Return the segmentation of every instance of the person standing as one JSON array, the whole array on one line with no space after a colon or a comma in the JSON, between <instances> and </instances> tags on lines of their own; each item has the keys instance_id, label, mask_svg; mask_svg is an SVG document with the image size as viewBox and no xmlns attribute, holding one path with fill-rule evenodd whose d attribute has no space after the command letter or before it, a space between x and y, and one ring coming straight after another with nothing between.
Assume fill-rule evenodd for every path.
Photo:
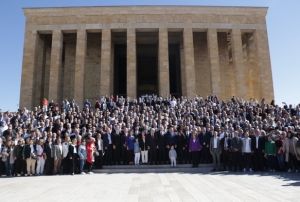
<instances>
[{"instance_id":1,"label":"person standing","mask_svg":"<svg viewBox=\"0 0 300 202\"><path fill-rule=\"evenodd\" d=\"M177 155L176 150L175 150L173 145L172 145L169 152L169 157L171 165L171 167L176 167L176 161Z\"/></svg>"},{"instance_id":2,"label":"person standing","mask_svg":"<svg viewBox=\"0 0 300 202\"><path fill-rule=\"evenodd\" d=\"M96 148L94 143L95 141L95 139L90 136L87 139L86 149L87 155L86 164L87 162L88 172L90 174L92 174L92 168L95 160L94 156L95 158L95 154Z\"/></svg>"},{"instance_id":3,"label":"person standing","mask_svg":"<svg viewBox=\"0 0 300 202\"><path fill-rule=\"evenodd\" d=\"M26 160L27 171L27 175L31 176L34 175L35 175L35 171L36 157L37 159L36 152L36 147L33 143L33 140L29 138L27 139L26 140L26 144L24 150L24 157Z\"/></svg>"},{"instance_id":4,"label":"person standing","mask_svg":"<svg viewBox=\"0 0 300 202\"><path fill-rule=\"evenodd\" d=\"M218 132L214 130L213 135L210 140L210 152L212 156L213 160L213 163L214 167L212 171L216 171L220 169L221 168L220 161L220 156L222 152L222 150L219 137L218 136Z\"/></svg>"},{"instance_id":5,"label":"person standing","mask_svg":"<svg viewBox=\"0 0 300 202\"><path fill-rule=\"evenodd\" d=\"M128 156L127 158L129 162L127 163L132 164L134 163L132 162L136 162L132 160L135 159L134 148L135 150L134 144L135 146L135 138L133 134L133 130L130 130L129 135L127 138L126 142L127 148L127 152Z\"/></svg>"},{"instance_id":6,"label":"person standing","mask_svg":"<svg viewBox=\"0 0 300 202\"><path fill-rule=\"evenodd\" d=\"M243 170L244 172L248 171L252 172L253 171L252 168L252 158L251 141L251 137L250 139L249 134L247 130L245 133L245 136L242 141L243 141L243 151L242 149L243 155L242 153L243 157Z\"/></svg>"},{"instance_id":7,"label":"person standing","mask_svg":"<svg viewBox=\"0 0 300 202\"><path fill-rule=\"evenodd\" d=\"M39 175L43 175L44 173L44 168L46 155L44 151L44 147L43 142L40 138L38 141L38 144L36 146L37 157L37 161L36 174Z\"/></svg>"},{"instance_id":8,"label":"person standing","mask_svg":"<svg viewBox=\"0 0 300 202\"><path fill-rule=\"evenodd\" d=\"M231 143L229 151L230 151L230 169L235 172L241 169L242 169L241 163L241 159L242 149L243 144L242 140L239 136L237 131L233 132L234 136L231 140Z\"/></svg>"},{"instance_id":9,"label":"person standing","mask_svg":"<svg viewBox=\"0 0 300 202\"><path fill-rule=\"evenodd\" d=\"M14 151L16 159L15 162L15 167L16 175L19 176L24 175L26 171L25 164L26 166L26 164L23 158L24 148L24 141L25 140L21 139L19 141L18 139L18 144L15 148Z\"/></svg>"},{"instance_id":10,"label":"person standing","mask_svg":"<svg viewBox=\"0 0 300 202\"><path fill-rule=\"evenodd\" d=\"M96 155L97 153L96 158L95 165L97 169L102 169L103 161L103 141L101 137L101 133L99 132L97 132L95 143L96 147Z\"/></svg>"},{"instance_id":11,"label":"person standing","mask_svg":"<svg viewBox=\"0 0 300 202\"><path fill-rule=\"evenodd\" d=\"M261 131L258 129L256 129L255 132L255 137L254 135L251 139L251 148L253 152L253 167L254 171L263 171L264 169L264 159L265 141L265 131Z\"/></svg>"},{"instance_id":12,"label":"person standing","mask_svg":"<svg viewBox=\"0 0 300 202\"><path fill-rule=\"evenodd\" d=\"M53 174L55 174L55 175L59 173L61 173L61 167L63 156L63 146L61 142L61 138L59 137L58 137L55 142L55 144L53 148L54 165Z\"/></svg>"},{"instance_id":13,"label":"person standing","mask_svg":"<svg viewBox=\"0 0 300 202\"><path fill-rule=\"evenodd\" d=\"M192 167L198 167L199 161L199 153L201 149L202 148L198 137L195 131L193 131L190 138L189 145L189 152L191 153L192 163Z\"/></svg>"},{"instance_id":14,"label":"person standing","mask_svg":"<svg viewBox=\"0 0 300 202\"><path fill-rule=\"evenodd\" d=\"M149 148L147 140L146 141L145 131L143 131L141 135L140 145L139 143L139 145L141 149L142 163L143 164L147 164L148 162L148 152Z\"/></svg>"},{"instance_id":15,"label":"person standing","mask_svg":"<svg viewBox=\"0 0 300 202\"><path fill-rule=\"evenodd\" d=\"M276 151L276 147L275 143L272 138L270 134L267 138L268 138L266 142L265 143L265 156L267 160L267 165L268 171L274 172L275 170L275 159Z\"/></svg>"},{"instance_id":16,"label":"person standing","mask_svg":"<svg viewBox=\"0 0 300 202\"><path fill-rule=\"evenodd\" d=\"M84 166L86 161L87 156L86 147L86 141L84 140L82 140L81 144L78 149L78 153L80 162L80 174L85 174L84 170Z\"/></svg>"},{"instance_id":17,"label":"person standing","mask_svg":"<svg viewBox=\"0 0 300 202\"><path fill-rule=\"evenodd\" d=\"M134 161L135 165L139 165L140 163L140 153L141 149L139 145L139 141L137 137L135 140L134 147Z\"/></svg>"},{"instance_id":18,"label":"person standing","mask_svg":"<svg viewBox=\"0 0 300 202\"><path fill-rule=\"evenodd\" d=\"M69 145L67 157L69 161L68 160L69 168L69 173L72 175L74 175L76 170L77 153L76 142L77 142L76 138L74 138L71 140L71 144Z\"/></svg>"}]
</instances>

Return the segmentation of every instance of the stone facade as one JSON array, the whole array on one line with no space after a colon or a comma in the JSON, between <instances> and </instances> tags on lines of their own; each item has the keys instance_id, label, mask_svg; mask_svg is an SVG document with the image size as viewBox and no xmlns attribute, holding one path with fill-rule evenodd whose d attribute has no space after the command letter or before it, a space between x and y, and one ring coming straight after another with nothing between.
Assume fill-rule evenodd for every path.
<instances>
[{"instance_id":1,"label":"stone facade","mask_svg":"<svg viewBox=\"0 0 300 202\"><path fill-rule=\"evenodd\" d=\"M259 7L218 7L184 6L115 6L111 7L77 7L55 8L25 8L26 23L20 101L20 107L31 108L39 104L40 100L45 97L50 100L59 101L63 99L76 99L80 105L84 99L95 100L97 96L114 94L114 68L115 54L114 45L121 40L112 37L114 33L125 34L123 42L126 46L126 77L126 95L130 97L138 97L137 86L138 75L137 48L139 43L148 44L145 40L136 33L145 32L157 33L152 42L157 45L157 93L163 97L173 93L170 89L174 87L170 64L176 59L172 58L170 48L173 43L178 45L178 60L180 64L180 94L187 97L215 95L227 100L233 96L245 98L265 99L270 102L274 97L272 75L265 16L266 18L267 8Z\"/></svg>"}]
</instances>

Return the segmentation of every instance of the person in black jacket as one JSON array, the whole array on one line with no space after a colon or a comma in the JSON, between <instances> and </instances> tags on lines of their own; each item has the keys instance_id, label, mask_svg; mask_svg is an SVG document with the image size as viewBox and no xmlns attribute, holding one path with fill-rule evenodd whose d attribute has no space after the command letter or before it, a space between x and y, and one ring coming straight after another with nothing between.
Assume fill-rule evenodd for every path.
<instances>
[{"instance_id":1,"label":"person in black jacket","mask_svg":"<svg viewBox=\"0 0 300 202\"><path fill-rule=\"evenodd\" d=\"M117 165L120 165L121 149L121 137L120 135L121 131L119 125L115 125L114 131L113 129L111 136L112 136L113 154L112 152L113 156L113 163Z\"/></svg>"},{"instance_id":2,"label":"person in black jacket","mask_svg":"<svg viewBox=\"0 0 300 202\"><path fill-rule=\"evenodd\" d=\"M146 132L144 129L141 134L141 139L140 137L139 145L141 149L142 162L143 164L147 164L148 162L148 151L150 148L148 142L148 140L146 138Z\"/></svg>"},{"instance_id":3,"label":"person in black jacket","mask_svg":"<svg viewBox=\"0 0 300 202\"><path fill-rule=\"evenodd\" d=\"M104 151L105 155L104 153L104 160L106 165L112 165L112 158L113 150L112 137L110 128L106 127L103 137L103 141Z\"/></svg>"},{"instance_id":4,"label":"person in black jacket","mask_svg":"<svg viewBox=\"0 0 300 202\"><path fill-rule=\"evenodd\" d=\"M157 163L157 154L158 144L156 135L155 130L156 129L152 128L151 127L150 132L146 137L149 147L149 163L154 165L155 164Z\"/></svg>"},{"instance_id":5,"label":"person in black jacket","mask_svg":"<svg viewBox=\"0 0 300 202\"><path fill-rule=\"evenodd\" d=\"M265 135L264 137L265 132L263 130L262 132L258 129L256 129L254 133L255 133L255 135L251 137L251 149L253 152L253 167L254 171L263 171L264 169L264 158L265 140Z\"/></svg>"},{"instance_id":6,"label":"person in black jacket","mask_svg":"<svg viewBox=\"0 0 300 202\"><path fill-rule=\"evenodd\" d=\"M15 164L15 169L17 176L24 175L26 172L26 163L24 159L23 160L24 146L25 142L24 139L20 139L19 141L18 139L18 145L15 147L14 152L14 156L16 157Z\"/></svg>"},{"instance_id":7,"label":"person in black jacket","mask_svg":"<svg viewBox=\"0 0 300 202\"><path fill-rule=\"evenodd\" d=\"M69 159L70 174L73 175L75 174L76 168L76 164L77 164L76 162L78 159L77 144L76 146L77 141L76 138L73 138L71 144L69 146L67 158Z\"/></svg>"}]
</instances>

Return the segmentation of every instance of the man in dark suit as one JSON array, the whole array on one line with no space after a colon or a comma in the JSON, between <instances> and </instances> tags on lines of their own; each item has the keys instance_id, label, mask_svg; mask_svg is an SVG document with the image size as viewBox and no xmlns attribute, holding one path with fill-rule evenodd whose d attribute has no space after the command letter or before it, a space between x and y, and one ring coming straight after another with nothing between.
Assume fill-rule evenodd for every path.
<instances>
[{"instance_id":1,"label":"man in dark suit","mask_svg":"<svg viewBox=\"0 0 300 202\"><path fill-rule=\"evenodd\" d=\"M221 157L221 161L223 165L223 169L226 170L230 169L229 168L229 150L231 142L231 136L228 132L224 132L224 136L221 140L220 142L221 144L222 152Z\"/></svg>"},{"instance_id":2,"label":"man in dark suit","mask_svg":"<svg viewBox=\"0 0 300 202\"><path fill-rule=\"evenodd\" d=\"M253 152L253 167L254 171L263 171L264 169L264 156L265 142L264 131L261 132L259 129L256 129L254 133L255 133L251 138L251 149Z\"/></svg>"},{"instance_id":3,"label":"man in dark suit","mask_svg":"<svg viewBox=\"0 0 300 202\"><path fill-rule=\"evenodd\" d=\"M76 162L78 159L78 155L77 144L76 146L77 141L75 137L72 137L71 144L69 146L68 152L67 159L69 159L69 166L70 170L69 171L71 175L74 175L76 171Z\"/></svg>"},{"instance_id":4,"label":"man in dark suit","mask_svg":"<svg viewBox=\"0 0 300 202\"><path fill-rule=\"evenodd\" d=\"M157 162L157 152L158 144L156 135L155 130L156 129L152 128L151 127L149 135L148 133L146 137L149 147L149 163L152 164L156 164Z\"/></svg>"},{"instance_id":5,"label":"man in dark suit","mask_svg":"<svg viewBox=\"0 0 300 202\"><path fill-rule=\"evenodd\" d=\"M239 136L237 131L236 131L233 133L234 135L230 141L231 143L229 148L230 154L229 153L230 159L230 170L235 171L241 170L242 168L241 160L242 151L242 147L243 145L242 140Z\"/></svg>"},{"instance_id":6,"label":"man in dark suit","mask_svg":"<svg viewBox=\"0 0 300 202\"><path fill-rule=\"evenodd\" d=\"M156 134L158 142L158 147L157 158L159 162L159 164L161 164L165 163L166 159L166 155L165 140L164 134L165 134L163 130L163 127L160 127L160 130L157 131Z\"/></svg>"},{"instance_id":7,"label":"man in dark suit","mask_svg":"<svg viewBox=\"0 0 300 202\"><path fill-rule=\"evenodd\" d=\"M103 137L103 143L104 149L105 155L104 153L105 164L108 165L112 165L112 156L113 150L112 137L110 128L106 127L104 136Z\"/></svg>"},{"instance_id":8,"label":"man in dark suit","mask_svg":"<svg viewBox=\"0 0 300 202\"><path fill-rule=\"evenodd\" d=\"M112 132L111 136L112 136L113 153L113 163L117 165L121 164L120 163L121 149L121 141L120 132L121 134L120 126L116 124L113 131Z\"/></svg>"}]
</instances>

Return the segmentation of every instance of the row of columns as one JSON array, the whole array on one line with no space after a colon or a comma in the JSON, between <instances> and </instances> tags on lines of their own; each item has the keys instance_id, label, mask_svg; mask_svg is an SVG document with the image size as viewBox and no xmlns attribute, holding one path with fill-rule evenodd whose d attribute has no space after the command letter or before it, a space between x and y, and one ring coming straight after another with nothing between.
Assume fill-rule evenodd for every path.
<instances>
[{"instance_id":1,"label":"row of columns","mask_svg":"<svg viewBox=\"0 0 300 202\"><path fill-rule=\"evenodd\" d=\"M26 31L23 65L21 96L20 101L21 107L25 106L29 107L32 105L33 77L34 66L36 54L35 48L37 39L37 32ZM186 96L191 97L196 95L196 84L194 55L193 28L183 28L183 34L184 60L181 68L182 82L182 94ZM235 96L247 98L248 93L246 74L246 67L243 60L241 29L232 29L232 42L236 92ZM78 29L77 34L75 69L74 90L74 98L78 103L82 103L84 98L84 79L87 33L85 29ZM49 99L58 101L59 85L59 72L61 67L63 34L61 30L53 30L50 68L49 89ZM111 65L111 29L102 29L101 56L100 85L99 91L99 95L111 95L112 85L110 81L113 69ZM168 28L159 28L159 70L158 74L159 92L161 96L168 96L170 92L169 71L168 40ZM211 70L211 85L211 94L216 95L221 95L221 84L217 30L215 29L208 29L207 33L208 47L208 52ZM136 97L137 82L136 47L136 30L130 27L127 31L127 95L130 97ZM258 59L258 69L260 70L261 76L272 82L271 72L269 58L268 44L264 43L267 41L267 33L263 30L255 30ZM273 97L273 89L268 85L261 85L261 97Z\"/></svg>"}]
</instances>

